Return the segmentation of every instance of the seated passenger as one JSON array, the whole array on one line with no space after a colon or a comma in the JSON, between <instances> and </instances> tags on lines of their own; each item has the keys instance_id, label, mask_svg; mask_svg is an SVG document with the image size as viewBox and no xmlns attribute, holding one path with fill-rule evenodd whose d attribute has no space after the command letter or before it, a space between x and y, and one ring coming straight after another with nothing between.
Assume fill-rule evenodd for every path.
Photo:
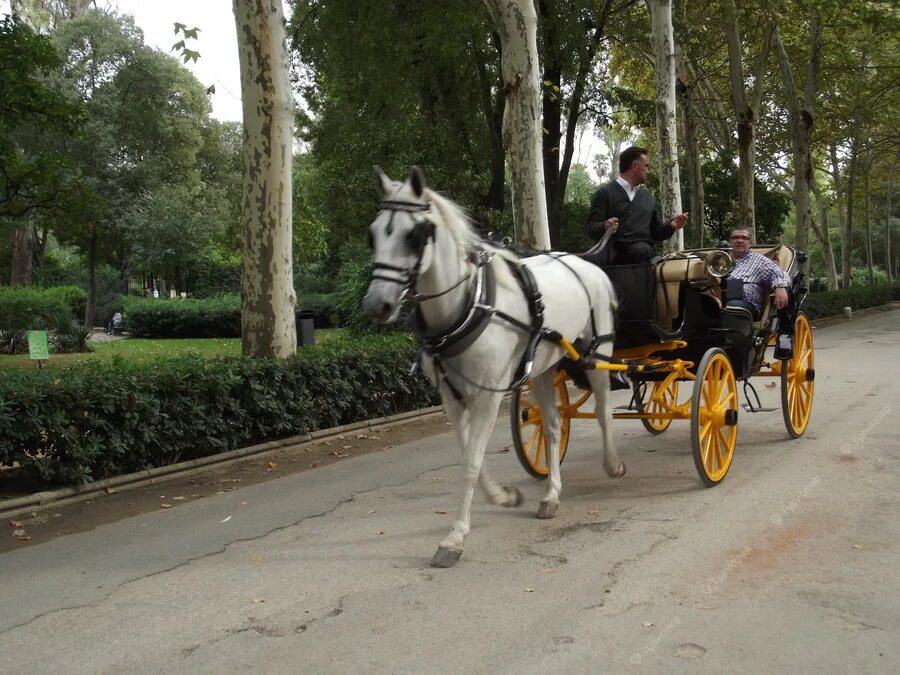
<instances>
[{"instance_id":1,"label":"seated passenger","mask_svg":"<svg viewBox=\"0 0 900 675\"><path fill-rule=\"evenodd\" d=\"M654 254L653 242L667 240L687 223L688 213L682 213L675 216L669 225L664 223L654 198L644 185L649 171L647 149L631 146L620 155L620 173L619 177L600 186L593 197L587 227L589 237L599 242L609 227L614 231L605 248L601 252L582 256L599 266L645 263L649 263Z\"/></svg>"},{"instance_id":2,"label":"seated passenger","mask_svg":"<svg viewBox=\"0 0 900 675\"><path fill-rule=\"evenodd\" d=\"M788 303L787 289L791 287L791 278L776 263L764 255L750 250L751 242L748 229L736 228L731 233L730 240L735 267L729 276L729 281L736 280L743 282L743 298L727 298L726 305L741 307L750 311L754 318L759 318L765 295L774 288L776 306L779 311L784 309Z\"/></svg>"}]
</instances>

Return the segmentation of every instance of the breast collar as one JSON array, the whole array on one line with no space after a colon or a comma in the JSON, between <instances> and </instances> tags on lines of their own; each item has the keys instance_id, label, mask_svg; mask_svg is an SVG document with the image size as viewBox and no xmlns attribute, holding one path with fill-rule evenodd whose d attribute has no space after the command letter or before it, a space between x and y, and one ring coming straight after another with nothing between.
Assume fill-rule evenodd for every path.
<instances>
[{"instance_id":1,"label":"breast collar","mask_svg":"<svg viewBox=\"0 0 900 675\"><path fill-rule=\"evenodd\" d=\"M418 303L415 305L413 329L422 347L422 351L429 356L453 357L461 353L475 342L487 328L494 312L494 304L496 297L496 279L490 262L493 257L492 253L482 248L470 253L469 260L477 264L474 281L470 287L464 308L458 320L448 328L438 334L430 333Z\"/></svg>"}]
</instances>

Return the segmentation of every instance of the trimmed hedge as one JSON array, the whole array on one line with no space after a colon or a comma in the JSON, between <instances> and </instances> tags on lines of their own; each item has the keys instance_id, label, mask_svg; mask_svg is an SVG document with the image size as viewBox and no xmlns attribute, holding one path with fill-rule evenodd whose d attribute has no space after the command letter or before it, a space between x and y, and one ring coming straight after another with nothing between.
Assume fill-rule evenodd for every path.
<instances>
[{"instance_id":1,"label":"trimmed hedge","mask_svg":"<svg viewBox=\"0 0 900 675\"><path fill-rule=\"evenodd\" d=\"M75 285L45 289L26 287L17 288L9 287L0 287L0 330L10 332L25 330L51 330L67 324L75 317L83 317L86 300L86 293Z\"/></svg>"},{"instance_id":2,"label":"trimmed hedge","mask_svg":"<svg viewBox=\"0 0 900 675\"><path fill-rule=\"evenodd\" d=\"M124 329L137 338L224 338L241 336L240 296L236 294L228 294L205 299L168 300L156 299L136 299L130 298L125 301L125 320Z\"/></svg>"},{"instance_id":3,"label":"trimmed hedge","mask_svg":"<svg viewBox=\"0 0 900 675\"><path fill-rule=\"evenodd\" d=\"M437 395L422 375L410 376L407 371L418 347L410 336L388 335L336 342L302 348L294 358L284 361L242 358L212 359L182 356L141 364L117 360L80 362L63 371L7 370L0 379L0 464L20 463L23 471L46 485L75 484L200 457L282 437L437 404Z\"/></svg>"},{"instance_id":4,"label":"trimmed hedge","mask_svg":"<svg viewBox=\"0 0 900 675\"><path fill-rule=\"evenodd\" d=\"M891 302L894 292L890 286L885 285L881 286L862 286L841 290L810 293L807 297L802 307L810 319L814 319L840 315L844 307L848 306L855 310L879 306Z\"/></svg>"}]
</instances>

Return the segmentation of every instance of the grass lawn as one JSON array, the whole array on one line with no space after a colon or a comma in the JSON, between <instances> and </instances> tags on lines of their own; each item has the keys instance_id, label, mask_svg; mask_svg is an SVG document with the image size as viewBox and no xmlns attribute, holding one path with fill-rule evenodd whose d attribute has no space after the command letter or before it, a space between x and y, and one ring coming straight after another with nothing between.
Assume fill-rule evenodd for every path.
<instances>
[{"instance_id":1,"label":"grass lawn","mask_svg":"<svg viewBox=\"0 0 900 675\"><path fill-rule=\"evenodd\" d=\"M63 367L73 362L91 359L107 359L116 356L131 360L152 360L159 357L177 354L193 354L210 357L227 356L237 356L241 354L241 338L185 339L162 339L156 340L127 338L114 341L93 343L94 351L87 353L51 355L50 361L44 363L45 367ZM36 364L25 355L0 355L0 367L23 367L36 368ZM315 339L317 343L332 341L345 333L344 329L320 329L315 331Z\"/></svg>"}]
</instances>

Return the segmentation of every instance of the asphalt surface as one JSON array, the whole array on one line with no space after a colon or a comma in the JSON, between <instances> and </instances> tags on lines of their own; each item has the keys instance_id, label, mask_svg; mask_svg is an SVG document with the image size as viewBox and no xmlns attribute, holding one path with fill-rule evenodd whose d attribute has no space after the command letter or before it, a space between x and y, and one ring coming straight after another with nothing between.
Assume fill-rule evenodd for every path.
<instances>
[{"instance_id":1,"label":"asphalt surface","mask_svg":"<svg viewBox=\"0 0 900 675\"><path fill-rule=\"evenodd\" d=\"M602 469L595 424L576 420L564 468L562 500L556 520L540 521L533 518L543 486L525 475L512 453L497 451L509 445L509 424L499 419L487 459L496 477L523 490L527 502L515 511L491 507L478 494L464 556L453 570L434 570L427 565L457 503L457 451L451 433L426 436L389 449L105 525L0 555L0 671L12 673L206 672L319 673L773 672L900 673L900 446L896 413L900 410L900 312L887 312L815 330L817 380L812 422L804 440L788 440L780 412L741 415L736 459L725 481L714 489L703 488L692 465L688 423L676 422L664 436L650 437L636 421L617 421L614 435L629 471L622 480L607 479ZM756 380L764 404L778 405L778 391Z\"/></svg>"}]
</instances>

